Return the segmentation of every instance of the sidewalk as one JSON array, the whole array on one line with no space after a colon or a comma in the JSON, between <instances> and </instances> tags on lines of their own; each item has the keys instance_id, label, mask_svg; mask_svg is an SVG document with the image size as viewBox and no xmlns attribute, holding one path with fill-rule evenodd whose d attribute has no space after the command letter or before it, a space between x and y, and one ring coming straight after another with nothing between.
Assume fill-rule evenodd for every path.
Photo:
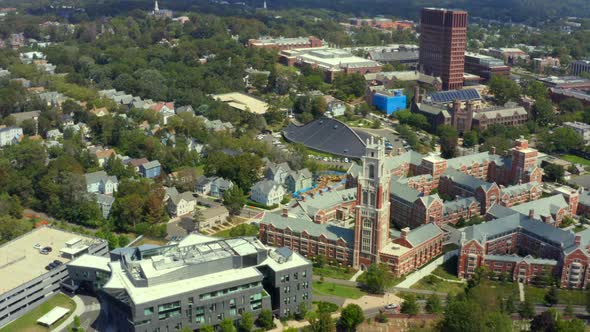
<instances>
[{"instance_id":1,"label":"sidewalk","mask_svg":"<svg viewBox=\"0 0 590 332\"><path fill-rule=\"evenodd\" d=\"M358 277L364 273L364 271L363 270L359 270L351 277L350 281L355 282L356 282Z\"/></svg>"},{"instance_id":2,"label":"sidewalk","mask_svg":"<svg viewBox=\"0 0 590 332\"><path fill-rule=\"evenodd\" d=\"M80 297L76 295L71 299L76 303L76 307L73 313L63 322L58 326L51 330L52 331L60 332L62 331L66 332L73 322L75 316L81 316L86 310L85 304L83 302Z\"/></svg>"}]
</instances>

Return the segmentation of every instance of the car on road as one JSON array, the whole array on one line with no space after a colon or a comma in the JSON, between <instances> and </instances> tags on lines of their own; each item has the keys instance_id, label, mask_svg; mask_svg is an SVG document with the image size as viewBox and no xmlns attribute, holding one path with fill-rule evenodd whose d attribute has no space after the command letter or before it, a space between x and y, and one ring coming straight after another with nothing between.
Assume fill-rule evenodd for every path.
<instances>
[{"instance_id":1,"label":"car on road","mask_svg":"<svg viewBox=\"0 0 590 332\"><path fill-rule=\"evenodd\" d=\"M393 310L399 307L397 306L399 305L392 303L388 304L384 307L384 308L388 310Z\"/></svg>"},{"instance_id":2,"label":"car on road","mask_svg":"<svg viewBox=\"0 0 590 332\"><path fill-rule=\"evenodd\" d=\"M33 248L39 250L41 247L42 246L38 243L37 243L33 245Z\"/></svg>"}]
</instances>

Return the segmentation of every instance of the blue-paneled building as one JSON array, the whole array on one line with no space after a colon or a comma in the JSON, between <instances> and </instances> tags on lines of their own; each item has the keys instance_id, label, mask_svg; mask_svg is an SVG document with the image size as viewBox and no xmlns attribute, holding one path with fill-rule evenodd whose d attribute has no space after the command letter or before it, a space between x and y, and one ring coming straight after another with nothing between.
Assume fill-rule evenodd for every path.
<instances>
[{"instance_id":1,"label":"blue-paneled building","mask_svg":"<svg viewBox=\"0 0 590 332\"><path fill-rule=\"evenodd\" d=\"M378 109L388 115L390 115L398 110L402 110L407 108L407 97L403 94L403 89L393 89L377 88L373 87L375 88L371 88L370 103Z\"/></svg>"}]
</instances>

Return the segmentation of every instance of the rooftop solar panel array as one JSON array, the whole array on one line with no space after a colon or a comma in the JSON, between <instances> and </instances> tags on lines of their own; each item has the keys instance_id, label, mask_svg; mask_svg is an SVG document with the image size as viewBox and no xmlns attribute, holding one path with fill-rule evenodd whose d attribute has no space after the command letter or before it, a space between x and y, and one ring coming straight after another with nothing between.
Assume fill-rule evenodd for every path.
<instances>
[{"instance_id":1,"label":"rooftop solar panel array","mask_svg":"<svg viewBox=\"0 0 590 332\"><path fill-rule=\"evenodd\" d=\"M431 93L428 97L434 102L445 103L449 103L455 101L455 100L464 101L479 99L481 99L481 96L477 90L473 89L467 89L463 90L454 90L437 92Z\"/></svg>"}]
</instances>

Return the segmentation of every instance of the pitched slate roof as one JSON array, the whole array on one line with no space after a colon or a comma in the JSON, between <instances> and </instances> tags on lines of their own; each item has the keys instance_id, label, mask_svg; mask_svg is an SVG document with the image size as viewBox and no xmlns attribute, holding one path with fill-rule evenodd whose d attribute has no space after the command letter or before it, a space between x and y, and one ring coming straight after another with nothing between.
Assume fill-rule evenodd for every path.
<instances>
[{"instance_id":1,"label":"pitched slate roof","mask_svg":"<svg viewBox=\"0 0 590 332\"><path fill-rule=\"evenodd\" d=\"M482 164L486 161L494 161L496 165L503 165L503 161L501 157L497 155L490 154L489 152L482 152L475 154L469 155L448 159L447 162L448 167L453 167L451 168L459 169L463 166L471 167L475 163Z\"/></svg>"},{"instance_id":2,"label":"pitched slate roof","mask_svg":"<svg viewBox=\"0 0 590 332\"><path fill-rule=\"evenodd\" d=\"M306 168L303 169L298 171L291 171L290 174L294 181L298 181L304 179L308 179L312 177L312 175L310 171Z\"/></svg>"},{"instance_id":3,"label":"pitched slate roof","mask_svg":"<svg viewBox=\"0 0 590 332\"><path fill-rule=\"evenodd\" d=\"M317 237L323 234L325 236L329 239L335 241L341 238L346 241L349 247L354 246L354 230L340 227L329 224L317 224L306 219L289 217L283 217L282 215L266 211L261 221L262 224L270 224L279 229L286 229L288 226L294 233L301 233L305 231L311 235Z\"/></svg>"},{"instance_id":4,"label":"pitched slate roof","mask_svg":"<svg viewBox=\"0 0 590 332\"><path fill-rule=\"evenodd\" d=\"M433 223L429 223L421 226L410 231L405 239L414 247L415 247L426 241L427 241L443 233L441 229Z\"/></svg>"},{"instance_id":5,"label":"pitched slate roof","mask_svg":"<svg viewBox=\"0 0 590 332\"><path fill-rule=\"evenodd\" d=\"M390 196L400 199L408 203L412 203L416 201L421 195L419 191L409 187L396 181L393 177L390 183Z\"/></svg>"},{"instance_id":6,"label":"pitched slate roof","mask_svg":"<svg viewBox=\"0 0 590 332\"><path fill-rule=\"evenodd\" d=\"M583 193L579 195L579 203L584 204L582 205L590 206L590 192L583 192Z\"/></svg>"},{"instance_id":7,"label":"pitched slate roof","mask_svg":"<svg viewBox=\"0 0 590 332\"><path fill-rule=\"evenodd\" d=\"M298 201L298 203L307 214L308 216L313 217L320 210L324 210L344 202L348 202L356 200L357 188L351 188L349 189L333 191L327 191L321 194L317 194L312 198L308 196L305 200Z\"/></svg>"},{"instance_id":8,"label":"pitched slate roof","mask_svg":"<svg viewBox=\"0 0 590 332\"><path fill-rule=\"evenodd\" d=\"M519 106L512 107L505 107L486 110L481 111L474 114L473 119L493 119L499 117L506 117L516 115L527 115L528 113L523 107Z\"/></svg>"},{"instance_id":9,"label":"pitched slate roof","mask_svg":"<svg viewBox=\"0 0 590 332\"><path fill-rule=\"evenodd\" d=\"M99 194L95 194L94 193L96 202L102 205L111 205L114 203L115 199L114 197L110 195Z\"/></svg>"},{"instance_id":10,"label":"pitched slate roof","mask_svg":"<svg viewBox=\"0 0 590 332\"><path fill-rule=\"evenodd\" d=\"M458 210L462 208L462 209L466 210L470 208L470 207L474 202L477 203L477 200L473 197L469 197L465 198L459 198L461 199L445 202L444 201L443 209L443 213L447 214Z\"/></svg>"},{"instance_id":11,"label":"pitched slate roof","mask_svg":"<svg viewBox=\"0 0 590 332\"><path fill-rule=\"evenodd\" d=\"M539 199L540 200L532 201L528 202L511 207L512 210L527 216L529 215L530 210L534 210L534 215L536 219L540 219L541 216L551 216L556 213L557 213L560 208L568 209L568 204L562 194L557 194L552 196Z\"/></svg>"},{"instance_id":12,"label":"pitched slate roof","mask_svg":"<svg viewBox=\"0 0 590 332\"><path fill-rule=\"evenodd\" d=\"M487 190L492 184L470 175L465 174L454 169L449 168L441 175L447 177L455 183L474 191L480 186Z\"/></svg>"},{"instance_id":13,"label":"pitched slate roof","mask_svg":"<svg viewBox=\"0 0 590 332\"><path fill-rule=\"evenodd\" d=\"M178 205L178 204L181 200L190 201L196 201L195 197L194 197L192 192L187 192L189 191L174 195L171 195L171 197L170 197L174 205Z\"/></svg>"},{"instance_id":14,"label":"pitched slate roof","mask_svg":"<svg viewBox=\"0 0 590 332\"><path fill-rule=\"evenodd\" d=\"M488 238L523 231L533 234L557 245L566 248L574 244L574 235L572 232L563 230L537 220L532 220L521 214L517 213L477 225L467 227L464 232L466 240L476 240L483 244L484 238Z\"/></svg>"},{"instance_id":15,"label":"pitched slate roof","mask_svg":"<svg viewBox=\"0 0 590 332\"><path fill-rule=\"evenodd\" d=\"M370 135L362 131L357 131L352 129L342 122L332 118L321 118L300 126L291 123L283 132L284 137L289 141L303 144L308 147L316 150L342 156L356 158L360 158L365 155L366 141Z\"/></svg>"},{"instance_id":16,"label":"pitched slate roof","mask_svg":"<svg viewBox=\"0 0 590 332\"><path fill-rule=\"evenodd\" d=\"M525 183L506 187L501 190L502 195L507 194L511 196L516 196L522 194L523 192L527 192L531 190L531 189L541 185L537 182L533 181L534 182Z\"/></svg>"}]
</instances>

